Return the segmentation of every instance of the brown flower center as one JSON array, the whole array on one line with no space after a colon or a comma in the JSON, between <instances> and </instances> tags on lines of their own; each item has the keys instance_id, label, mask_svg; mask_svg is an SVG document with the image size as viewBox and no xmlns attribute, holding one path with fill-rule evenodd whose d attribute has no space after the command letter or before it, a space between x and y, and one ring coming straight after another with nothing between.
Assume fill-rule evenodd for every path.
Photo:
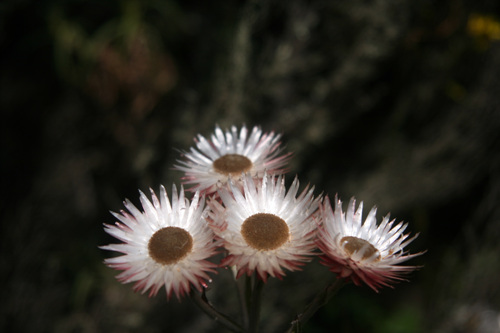
<instances>
[{"instance_id":1,"label":"brown flower center","mask_svg":"<svg viewBox=\"0 0 500 333\"><path fill-rule=\"evenodd\" d=\"M186 256L187 254L191 252L193 245L193 240L191 235L184 229L170 226L161 229L154 233L150 239L148 245L149 255L157 262L164 265L168 265L176 263Z\"/></svg>"},{"instance_id":2,"label":"brown flower center","mask_svg":"<svg viewBox=\"0 0 500 333\"><path fill-rule=\"evenodd\" d=\"M236 154L227 154L220 157L213 162L213 167L216 172L229 176L239 176L242 172L246 172L250 170L252 166L252 162L246 157L242 155Z\"/></svg>"},{"instance_id":3,"label":"brown flower center","mask_svg":"<svg viewBox=\"0 0 500 333\"><path fill-rule=\"evenodd\" d=\"M241 229L241 234L248 245L258 250L272 250L279 247L289 240L289 228L285 221L279 217L272 214L264 213L258 213L247 218L243 223Z\"/></svg>"},{"instance_id":4,"label":"brown flower center","mask_svg":"<svg viewBox=\"0 0 500 333\"><path fill-rule=\"evenodd\" d=\"M376 261L380 260L380 254L378 250L370 243L366 240L351 236L346 236L341 239L341 243L343 247L345 252L349 255L353 255L355 253L359 253L362 255L362 259L364 260L369 258L374 257Z\"/></svg>"}]
</instances>

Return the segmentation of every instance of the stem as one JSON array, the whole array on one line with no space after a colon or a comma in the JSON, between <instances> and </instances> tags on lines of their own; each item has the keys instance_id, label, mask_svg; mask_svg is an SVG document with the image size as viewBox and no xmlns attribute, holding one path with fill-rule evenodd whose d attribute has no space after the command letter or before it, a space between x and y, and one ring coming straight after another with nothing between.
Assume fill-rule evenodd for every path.
<instances>
[{"instance_id":1,"label":"stem","mask_svg":"<svg viewBox=\"0 0 500 333\"><path fill-rule=\"evenodd\" d=\"M229 330L233 332L238 332L240 333L245 332L241 326L225 315L216 310L209 302L205 294L205 289L201 294L195 291L191 291L190 295L195 304L199 307L209 316L215 321L220 323L224 326Z\"/></svg>"},{"instance_id":2,"label":"stem","mask_svg":"<svg viewBox=\"0 0 500 333\"><path fill-rule=\"evenodd\" d=\"M240 305L240 309L243 323L243 327L248 327L248 304L249 306L247 299L248 299L249 291L247 291L247 286L249 285L247 276L244 277L237 280L235 278L235 281L238 293Z\"/></svg>"},{"instance_id":3,"label":"stem","mask_svg":"<svg viewBox=\"0 0 500 333\"><path fill-rule=\"evenodd\" d=\"M299 314L296 319L292 322L290 327L287 333L297 333L301 331L301 326L305 324L317 311L319 309L328 303L331 299L341 288L345 283L344 279L337 278L335 281L328 285L325 289L318 293L311 303L308 304L302 314Z\"/></svg>"},{"instance_id":4,"label":"stem","mask_svg":"<svg viewBox=\"0 0 500 333\"><path fill-rule=\"evenodd\" d=\"M257 333L259 324L260 314L260 304L263 286L264 286L264 282L255 274L253 276L253 283L250 302L249 311L249 320L248 333Z\"/></svg>"}]
</instances>

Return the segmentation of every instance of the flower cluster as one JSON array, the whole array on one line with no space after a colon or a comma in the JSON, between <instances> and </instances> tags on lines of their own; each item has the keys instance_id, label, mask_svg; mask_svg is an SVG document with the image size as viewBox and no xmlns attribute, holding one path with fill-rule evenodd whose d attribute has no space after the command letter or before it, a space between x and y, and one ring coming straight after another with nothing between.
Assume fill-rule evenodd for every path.
<instances>
[{"instance_id":1,"label":"flower cluster","mask_svg":"<svg viewBox=\"0 0 500 333\"><path fill-rule=\"evenodd\" d=\"M283 278L285 270L295 271L319 254L322 262L341 279L352 281L357 285L364 283L376 291L401 279L403 274L411 271L416 267L398 265L418 254L408 254L405 247L417 237L404 234L407 224L391 222L387 216L377 225L375 207L371 210L364 221L362 216L363 202L357 207L353 198L344 213L341 201L336 198L333 208L328 197L314 196L314 187L307 186L299 193L299 181L296 176L288 190L285 181L286 165L291 155L283 152L279 135L273 132L265 133L257 126L250 131L244 126L239 130L234 126L224 132L218 125L210 139L198 135L195 140L196 146L182 153L182 158L176 162L175 169L184 172L184 184L189 184L193 199L186 198L184 188L173 186L170 200L163 185L158 198L152 189L150 201L141 191L142 212L126 199L124 204L127 210L112 214L120 221L113 225L105 225L105 231L123 243L104 245L103 249L119 252L124 255L104 260L107 265L121 271L117 278L123 283L135 282L134 289L155 296L163 285L169 299L174 293L178 299L195 289L202 291L217 267L232 267L238 276L255 274L264 283L270 277ZM216 253L225 253L219 264L213 263Z\"/></svg>"}]
</instances>

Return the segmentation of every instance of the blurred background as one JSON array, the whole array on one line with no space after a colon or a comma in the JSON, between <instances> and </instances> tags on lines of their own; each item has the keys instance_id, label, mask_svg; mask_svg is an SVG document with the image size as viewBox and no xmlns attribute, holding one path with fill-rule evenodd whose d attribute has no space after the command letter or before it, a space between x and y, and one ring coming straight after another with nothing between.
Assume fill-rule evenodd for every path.
<instances>
[{"instance_id":1,"label":"blurred background","mask_svg":"<svg viewBox=\"0 0 500 333\"><path fill-rule=\"evenodd\" d=\"M352 195L365 202L365 215L370 207L377 204L379 221L384 214L409 222L409 231L421 234L409 247L411 252L429 251L409 263L424 266L409 276L409 280L377 294L367 287L347 286L305 326L305 332L500 332L500 242L500 1L476 0L231 1L113 0L108 1L4 0L0 5L0 167L1 275L0 332L223 332L221 328L206 317L189 299L167 301L162 293L151 299L114 280L116 273L101 262L112 255L97 248L114 241L103 232L102 224L115 222L108 210L120 211L124 197L138 204L138 189L145 191L180 182L181 173L171 169L181 150L188 150L196 134L210 135L217 123L223 128L244 124L282 133L287 150L294 152L288 181L297 173L303 184L315 184L317 194L339 195L346 203ZM292 318L333 276L315 260L301 272L289 273L282 282L273 279L266 285L262 317L262 332L283 332ZM207 296L222 310L231 313L235 303L229 272L220 270Z\"/></svg>"}]
</instances>

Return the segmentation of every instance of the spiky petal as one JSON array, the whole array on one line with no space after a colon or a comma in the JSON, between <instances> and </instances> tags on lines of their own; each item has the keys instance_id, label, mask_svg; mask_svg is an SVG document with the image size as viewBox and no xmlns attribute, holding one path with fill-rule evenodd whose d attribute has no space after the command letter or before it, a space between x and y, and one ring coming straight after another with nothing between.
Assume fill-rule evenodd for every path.
<instances>
[{"instance_id":1,"label":"spiky petal","mask_svg":"<svg viewBox=\"0 0 500 333\"><path fill-rule=\"evenodd\" d=\"M113 225L105 224L105 231L124 243L101 246L102 249L124 253L120 256L106 259L105 263L110 267L124 271L116 277L123 283L135 282L133 289L144 293L149 290L149 296L155 296L163 285L169 299L173 293L179 299L190 290L191 286L201 291L202 288L210 279L207 273L215 271L216 264L206 260L215 254L218 244L213 241L214 234L208 227L203 218L204 206L204 200L197 191L191 202L186 198L182 186L179 195L175 185L173 185L171 203L168 197L165 188L161 186L159 199L151 189L152 202L148 199L144 193L140 192L140 200L144 211L139 210L127 199L124 204L128 212L123 210L119 213L111 213L120 221ZM188 253L174 263L166 264L159 262L152 257L149 246L153 235L160 229L172 227L191 237L192 245Z\"/></svg>"},{"instance_id":2,"label":"spiky petal","mask_svg":"<svg viewBox=\"0 0 500 333\"><path fill-rule=\"evenodd\" d=\"M284 269L292 271L297 270L306 262L311 260L315 246L314 239L317 228L312 216L317 210L320 199L313 196L314 188L306 187L297 198L299 182L296 177L287 193L285 186L285 180L283 176L272 176L265 174L261 182L247 174L243 179L243 188L237 187L230 181L230 187L221 189L219 193L221 203L214 199L210 201L209 222L216 235L220 237L229 254L221 263L226 266L235 266L239 276L255 272L266 282L268 275L280 278L285 275ZM259 246L249 244L248 238L245 238L243 225L252 218L269 217L286 223L288 233L283 241L271 244L271 249L258 248ZM283 229L277 230L271 228L270 232L282 233ZM273 242L272 234L267 240ZM261 230L253 230L258 235Z\"/></svg>"},{"instance_id":3,"label":"spiky petal","mask_svg":"<svg viewBox=\"0 0 500 333\"><path fill-rule=\"evenodd\" d=\"M199 134L195 140L196 147L191 147L189 152L183 152L184 160L178 160L174 168L185 173L184 184L196 184L191 190L199 190L203 193L209 194L226 185L230 178L237 182L241 177L242 172L249 173L256 178L262 178L265 171L275 174L281 174L286 171L285 166L290 158L290 154L281 154L283 149L280 145L281 135L273 132L264 133L260 127L254 126L250 132L245 125L239 131L235 125L225 132L217 125L215 131L211 136L210 140ZM235 169L228 174L217 168L216 161L229 156L245 158L249 164L239 170Z\"/></svg>"},{"instance_id":4,"label":"spiky petal","mask_svg":"<svg viewBox=\"0 0 500 333\"><path fill-rule=\"evenodd\" d=\"M320 206L322 224L318 233L318 246L322 252L321 262L341 278L351 279L357 286L363 282L377 292L382 286L389 286L397 280L403 280L402 275L415 269L415 266L404 266L399 264L423 253L409 254L403 249L419 235L409 238L409 233L404 234L407 224L399 223L394 226L395 220L389 220L388 214L378 226L376 222L376 207L372 208L364 222L362 222L363 203L356 209L356 202L354 198L350 200L347 211L344 213L342 209L342 202L335 198L335 211L333 211L328 196Z\"/></svg>"}]
</instances>

